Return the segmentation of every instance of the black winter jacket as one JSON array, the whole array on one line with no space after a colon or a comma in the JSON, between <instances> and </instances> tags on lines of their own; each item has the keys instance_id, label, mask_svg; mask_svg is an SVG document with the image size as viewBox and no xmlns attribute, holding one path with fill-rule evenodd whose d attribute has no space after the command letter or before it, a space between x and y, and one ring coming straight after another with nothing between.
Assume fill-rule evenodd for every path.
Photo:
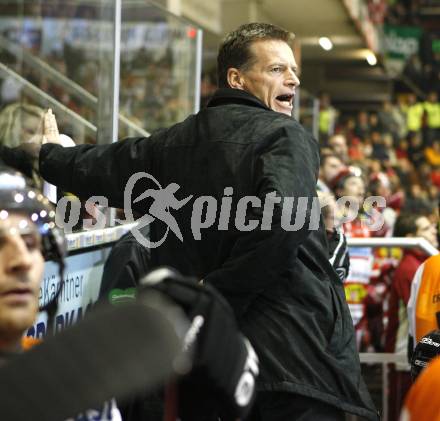
<instances>
[{"instance_id":1,"label":"black winter jacket","mask_svg":"<svg viewBox=\"0 0 440 421\"><path fill-rule=\"evenodd\" d=\"M44 145L40 154L40 172L46 180L84 198L94 195L106 195L111 206L124 207L124 187L131 175L137 172L145 172L153 176L163 188L174 182L180 186L175 195L180 201L193 194L191 201L177 210L168 208L182 232L183 242L171 230L161 246L151 249L152 266L168 265L212 284L224 295L232 306L242 330L255 347L261 363L260 390L291 392L315 398L372 420L378 417L361 376L359 359L355 347L354 332L341 281L330 264L326 235L321 220L318 229L308 229L313 213L310 200L316 196L316 184L319 165L318 144L295 119L271 110L253 96L243 91L221 88L206 108L180 123L152 134L149 138L131 138L109 145L98 146L82 145L71 149L55 145ZM219 216L222 200L227 211L226 187L233 187L231 209L235 210L241 197L252 196L264 201L268 193L275 192L279 197L310 198L309 206L301 212L293 213L292 226L296 217L305 221L299 229L287 231L281 225L284 218L281 203L275 203L270 228L244 231L234 228L235 214L233 210L229 220ZM256 201L248 205L242 227L270 216ZM193 207L202 195L213 197L201 213L205 228L199 230L191 219ZM157 183L145 176L134 185L132 201L147 189L158 189ZM166 233L166 225L156 219L151 225L151 241L162 240ZM146 214L152 202L147 199L133 204L133 209Z\"/></svg>"}]
</instances>

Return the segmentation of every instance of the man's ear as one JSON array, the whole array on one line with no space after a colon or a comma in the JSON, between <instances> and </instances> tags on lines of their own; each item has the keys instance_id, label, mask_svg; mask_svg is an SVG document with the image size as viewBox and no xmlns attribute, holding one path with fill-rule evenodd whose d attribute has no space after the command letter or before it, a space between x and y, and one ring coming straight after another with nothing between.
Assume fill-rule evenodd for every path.
<instances>
[{"instance_id":1,"label":"man's ear","mask_svg":"<svg viewBox=\"0 0 440 421\"><path fill-rule=\"evenodd\" d=\"M229 68L227 71L227 81L229 85L231 88L244 90L244 81L242 77L242 75L239 69L235 68Z\"/></svg>"}]
</instances>

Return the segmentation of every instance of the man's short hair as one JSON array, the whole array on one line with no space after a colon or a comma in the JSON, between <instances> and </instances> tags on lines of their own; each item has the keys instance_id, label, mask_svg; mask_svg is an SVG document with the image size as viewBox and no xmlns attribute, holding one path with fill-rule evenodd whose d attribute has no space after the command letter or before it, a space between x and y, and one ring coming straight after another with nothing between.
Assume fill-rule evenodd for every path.
<instances>
[{"instance_id":1,"label":"man's short hair","mask_svg":"<svg viewBox=\"0 0 440 421\"><path fill-rule=\"evenodd\" d=\"M402 212L416 214L420 214L420 216L425 216L429 218L436 214L438 204L433 201L422 199L413 199L408 201L403 207Z\"/></svg>"},{"instance_id":2,"label":"man's short hair","mask_svg":"<svg viewBox=\"0 0 440 421\"><path fill-rule=\"evenodd\" d=\"M338 134L334 134L331 136L330 137L328 141L329 145L331 144L334 139L336 139L340 138L344 139L344 143L347 143L347 139L345 135L341 133L336 133Z\"/></svg>"},{"instance_id":3,"label":"man's short hair","mask_svg":"<svg viewBox=\"0 0 440 421\"><path fill-rule=\"evenodd\" d=\"M393 235L395 237L404 237L408 235L415 235L418 229L417 222L418 219L424 216L422 213L416 214L412 212L401 212L397 218L394 226Z\"/></svg>"},{"instance_id":4,"label":"man's short hair","mask_svg":"<svg viewBox=\"0 0 440 421\"><path fill-rule=\"evenodd\" d=\"M251 66L253 62L253 58L250 51L250 45L254 42L262 40L279 40L290 44L294 38L294 34L274 25L263 23L249 23L243 25L226 35L219 49L217 60L217 66L218 86L222 88L229 87L227 79L227 72L229 68L235 68L245 70Z\"/></svg>"},{"instance_id":5,"label":"man's short hair","mask_svg":"<svg viewBox=\"0 0 440 421\"><path fill-rule=\"evenodd\" d=\"M332 152L326 152L322 154L321 153L320 166L323 167L328 159L332 158L336 159L342 163L344 163L343 162L342 158L338 155Z\"/></svg>"}]
</instances>

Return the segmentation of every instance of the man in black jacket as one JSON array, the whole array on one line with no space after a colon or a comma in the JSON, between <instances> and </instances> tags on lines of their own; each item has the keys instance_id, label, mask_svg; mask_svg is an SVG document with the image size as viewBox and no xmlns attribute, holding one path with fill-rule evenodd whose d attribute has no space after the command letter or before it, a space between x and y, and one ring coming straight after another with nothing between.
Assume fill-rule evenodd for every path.
<instances>
[{"instance_id":1,"label":"man in black jacket","mask_svg":"<svg viewBox=\"0 0 440 421\"><path fill-rule=\"evenodd\" d=\"M241 329L254 345L261 363L260 392L252 419L269 420L342 420L346 411L372 420L378 417L361 376L352 323L345 299L343 285L329 262L328 246L322 221L314 221L317 173L319 169L318 144L291 115L295 90L299 83L296 63L290 46L291 34L269 24L246 24L228 35L220 48L218 59L219 89L205 109L174 126L154 133L148 138L132 138L110 145L67 148L51 144L43 145L39 155L40 171L46 180L84 198L94 195L106 196L111 206L122 207L127 203L144 216L141 223L150 225L151 262L153 266L168 265L214 286L224 295L233 308ZM172 188L174 203L186 203L175 208L168 207L162 194L167 186ZM152 202L157 210L158 202L168 214L160 220L147 214ZM171 232L164 220L175 222L180 230ZM135 200L143 193L144 200Z\"/></svg>"}]
</instances>

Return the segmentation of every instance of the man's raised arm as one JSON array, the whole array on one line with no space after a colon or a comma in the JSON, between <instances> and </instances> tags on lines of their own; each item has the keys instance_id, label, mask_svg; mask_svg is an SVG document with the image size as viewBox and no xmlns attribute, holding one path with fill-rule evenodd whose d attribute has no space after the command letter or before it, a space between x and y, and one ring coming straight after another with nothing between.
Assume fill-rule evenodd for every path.
<instances>
[{"instance_id":1,"label":"man's raised arm","mask_svg":"<svg viewBox=\"0 0 440 421\"><path fill-rule=\"evenodd\" d=\"M81 145L69 148L64 148L59 145L49 143L42 146L39 156L39 167L42 177L47 181L59 187L63 190L73 193L82 198L99 195L107 198L110 206L123 207L124 201L124 191L130 176L137 172L148 172L151 167L152 158L150 152L151 140L143 137L126 139L109 145Z\"/></svg>"}]
</instances>

